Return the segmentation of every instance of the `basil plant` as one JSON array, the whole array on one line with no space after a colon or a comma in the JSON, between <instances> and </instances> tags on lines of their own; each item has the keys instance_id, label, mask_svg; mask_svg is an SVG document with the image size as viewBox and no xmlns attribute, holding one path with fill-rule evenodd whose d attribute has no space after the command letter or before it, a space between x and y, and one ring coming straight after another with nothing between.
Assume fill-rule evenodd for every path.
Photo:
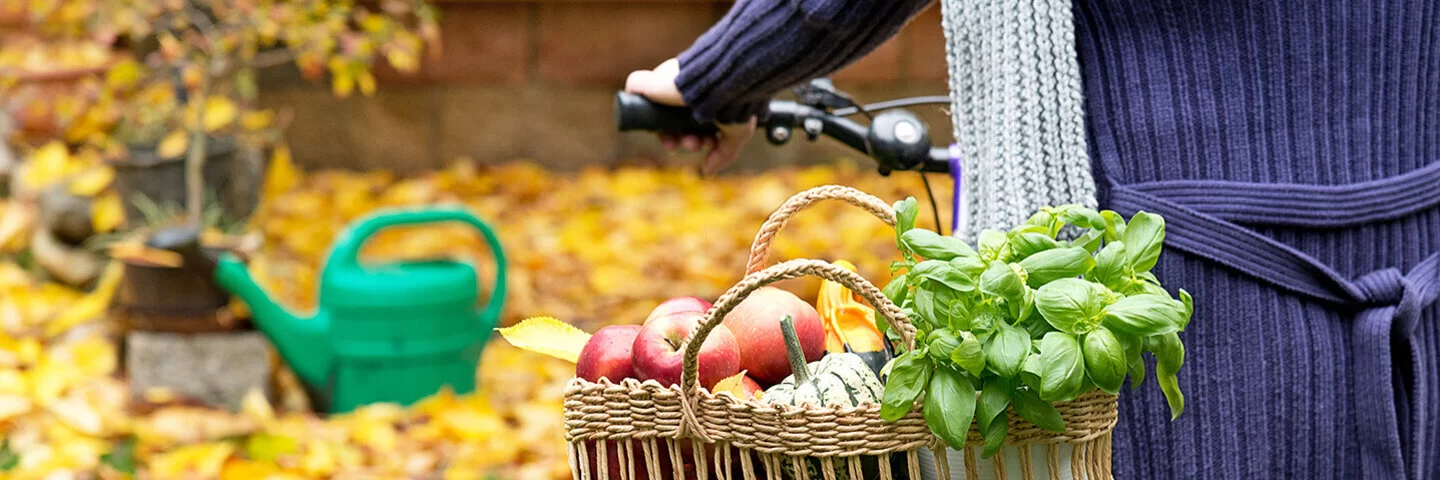
<instances>
[{"instance_id":1,"label":"basil plant","mask_svg":"<svg viewBox=\"0 0 1440 480\"><path fill-rule=\"evenodd\" d=\"M1128 373L1133 389L1142 383L1147 370L1141 354L1150 353L1156 358L1156 380L1167 399L1174 420L1185 407L1176 376L1184 358L1184 347L1177 334L1185 329L1193 312L1191 296L1182 289L1174 299L1150 272L1160 254L1164 233L1164 218L1140 211L1127 222L1119 214L1072 205L1045 208L1008 232L984 230L975 248L960 239L913 227L919 206L913 197L895 204L897 241L903 258L893 266L898 275L883 289L886 296L902 308L917 327L916 348L902 352L889 365L881 413L888 422L903 417L919 399L929 428L954 449L963 449L973 419L984 440L983 458L990 458L1000 449L1008 429L1007 406L1030 423L1047 430L1064 431L1064 423L1054 404L1070 400L1094 388L1117 395ZM1059 233L1069 224L1081 233L1071 241L1060 240Z\"/></svg>"}]
</instances>

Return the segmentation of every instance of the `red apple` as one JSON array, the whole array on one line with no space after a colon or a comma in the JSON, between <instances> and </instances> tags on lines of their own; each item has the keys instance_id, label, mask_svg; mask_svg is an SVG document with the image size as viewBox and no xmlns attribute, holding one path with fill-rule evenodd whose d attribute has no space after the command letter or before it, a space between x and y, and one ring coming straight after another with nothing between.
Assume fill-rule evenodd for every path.
<instances>
[{"instance_id":1,"label":"red apple","mask_svg":"<svg viewBox=\"0 0 1440 480\"><path fill-rule=\"evenodd\" d=\"M653 309L644 323L648 324L654 319L682 312L698 312L703 313L709 310L713 306L710 302L695 296L684 296L671 298L663 302Z\"/></svg>"},{"instance_id":2,"label":"red apple","mask_svg":"<svg viewBox=\"0 0 1440 480\"><path fill-rule=\"evenodd\" d=\"M594 383L601 378L607 378L612 382L618 383L626 378L635 378L632 363L632 349L641 327L637 325L614 325L604 327L597 331L584 346L579 356L576 368L576 376Z\"/></svg>"},{"instance_id":3,"label":"red apple","mask_svg":"<svg viewBox=\"0 0 1440 480\"><path fill-rule=\"evenodd\" d=\"M742 391L744 395L744 399L754 399L757 393L763 392L763 390L759 384L747 374L747 375L742 378L741 385Z\"/></svg>"},{"instance_id":4,"label":"red apple","mask_svg":"<svg viewBox=\"0 0 1440 480\"><path fill-rule=\"evenodd\" d=\"M651 318L642 328L634 343L633 350L633 369L640 380L655 380L666 386L680 384L684 352L681 347L703 317L703 312L683 311ZM740 350L735 337L725 325L717 325L709 334L701 346L698 359L699 379L702 386L709 388L722 379L732 376L739 372Z\"/></svg>"},{"instance_id":5,"label":"red apple","mask_svg":"<svg viewBox=\"0 0 1440 480\"><path fill-rule=\"evenodd\" d=\"M825 335L823 324L815 308L788 291L772 287L763 287L754 291L739 305L727 314L723 322L739 341L741 368L761 384L775 384L792 374L779 321L787 315L791 317L807 362L817 361L824 355Z\"/></svg>"}]
</instances>

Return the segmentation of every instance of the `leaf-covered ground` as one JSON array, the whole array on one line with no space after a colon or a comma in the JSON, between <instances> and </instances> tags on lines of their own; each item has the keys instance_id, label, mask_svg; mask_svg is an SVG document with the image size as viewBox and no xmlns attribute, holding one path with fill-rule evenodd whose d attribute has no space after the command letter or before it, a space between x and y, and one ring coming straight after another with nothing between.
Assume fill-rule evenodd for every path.
<instances>
[{"instance_id":1,"label":"leaf-covered ground","mask_svg":"<svg viewBox=\"0 0 1440 480\"><path fill-rule=\"evenodd\" d=\"M379 404L347 415L321 419L305 411L289 375L279 375L283 399L275 406L254 395L235 413L188 405L159 391L132 401L117 368L117 332L102 319L92 319L108 296L103 287L89 293L39 281L14 263L0 261L0 424L7 442L0 450L0 468L6 478L123 478L121 471L135 470L138 478L326 478L570 478L561 422L561 394L574 366L493 341L482 362L479 394L458 396L443 392L409 409ZM498 229L510 265L504 324L532 315L551 315L590 331L609 323L638 323L664 298L681 295L717 296L742 275L748 246L762 220L790 195L815 185L850 184L889 201L924 193L917 175L881 178L867 168L841 166L778 170L758 175L701 179L688 170L621 169L559 174L521 163L485 168L461 161L444 170L401 179L387 172L299 172L281 160L268 176L264 203L250 227L263 233L264 245L251 260L252 270L280 301L301 310L314 307L317 271L333 238L348 222L376 208L462 202ZM861 210L834 201L799 215L780 236L771 259L806 257L853 262L866 277L883 283L894 255L893 232ZM473 259L481 268L485 292L495 269L479 238L463 226L441 225L386 231L364 250L370 259L449 256ZM797 280L783 285L814 301L818 280ZM937 193L948 188L936 178Z\"/></svg>"}]
</instances>

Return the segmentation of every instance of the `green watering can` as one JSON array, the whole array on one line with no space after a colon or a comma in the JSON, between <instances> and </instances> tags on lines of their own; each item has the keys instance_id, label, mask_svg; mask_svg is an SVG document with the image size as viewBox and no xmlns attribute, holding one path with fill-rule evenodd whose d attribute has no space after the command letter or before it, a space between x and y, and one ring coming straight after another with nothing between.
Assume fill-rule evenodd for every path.
<instances>
[{"instance_id":1,"label":"green watering can","mask_svg":"<svg viewBox=\"0 0 1440 480\"><path fill-rule=\"evenodd\" d=\"M243 262L232 254L222 255L215 273L218 283L247 304L258 327L271 339L282 356L310 390L318 409L340 414L369 403L390 402L406 405L433 394L447 384L457 393L473 392L479 357L498 320L506 290L506 265L501 245L493 231L486 224L463 208L433 208L421 210L385 211L367 216L340 234L320 275L317 312L310 318L302 318L280 306L252 279ZM361 264L357 255L368 238L390 226L462 221L482 233L496 261L496 277L488 305L477 310L477 272L470 263L440 260Z\"/></svg>"}]
</instances>

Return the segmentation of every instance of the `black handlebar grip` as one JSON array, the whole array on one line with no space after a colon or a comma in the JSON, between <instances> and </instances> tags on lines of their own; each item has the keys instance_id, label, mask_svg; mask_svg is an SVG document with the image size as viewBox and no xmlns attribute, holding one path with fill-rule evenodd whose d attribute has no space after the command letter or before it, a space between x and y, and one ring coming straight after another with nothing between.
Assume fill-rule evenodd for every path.
<instances>
[{"instance_id":1,"label":"black handlebar grip","mask_svg":"<svg viewBox=\"0 0 1440 480\"><path fill-rule=\"evenodd\" d=\"M664 105L653 102L642 96L622 91L617 93L615 100L615 117L618 129L622 131L647 131L686 134L713 134L718 130L714 124L697 122L694 118L692 110L686 107Z\"/></svg>"}]
</instances>

